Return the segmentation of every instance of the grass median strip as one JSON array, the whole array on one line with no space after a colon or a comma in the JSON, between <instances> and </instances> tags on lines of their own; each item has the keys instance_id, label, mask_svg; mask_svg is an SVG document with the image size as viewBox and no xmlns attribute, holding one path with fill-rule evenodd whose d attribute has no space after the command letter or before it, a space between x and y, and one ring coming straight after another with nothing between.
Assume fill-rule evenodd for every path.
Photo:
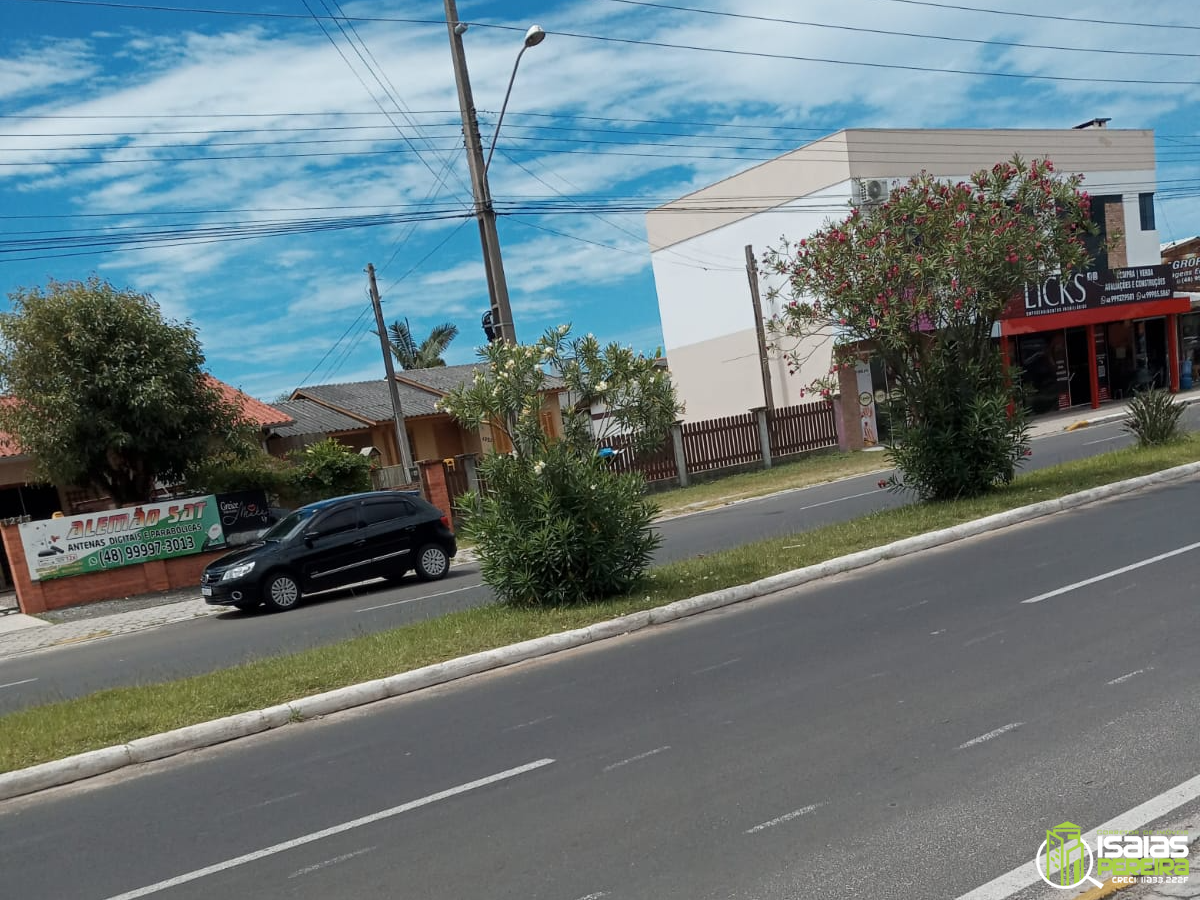
<instances>
[{"instance_id":1,"label":"grass median strip","mask_svg":"<svg viewBox=\"0 0 1200 900\"><path fill-rule=\"evenodd\" d=\"M257 660L229 669L167 683L113 689L0 717L0 771L8 771L232 714L260 708L527 639L543 636L779 573L1007 510L1200 459L1200 438L1156 448L1123 450L1020 476L1011 486L984 497L955 503L916 504L785 537L765 541L654 569L636 594L582 607L536 610L490 606L467 611L294 654Z\"/></svg>"}]
</instances>

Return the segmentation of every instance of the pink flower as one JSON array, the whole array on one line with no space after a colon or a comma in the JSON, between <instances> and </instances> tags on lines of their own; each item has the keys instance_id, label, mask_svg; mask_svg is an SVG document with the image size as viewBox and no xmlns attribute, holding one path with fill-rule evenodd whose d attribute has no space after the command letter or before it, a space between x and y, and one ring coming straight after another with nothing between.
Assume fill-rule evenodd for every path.
<instances>
[{"instance_id":1,"label":"pink flower","mask_svg":"<svg viewBox=\"0 0 1200 900\"><path fill-rule=\"evenodd\" d=\"M877 482L877 486L882 489L887 487L887 481L882 479Z\"/></svg>"}]
</instances>

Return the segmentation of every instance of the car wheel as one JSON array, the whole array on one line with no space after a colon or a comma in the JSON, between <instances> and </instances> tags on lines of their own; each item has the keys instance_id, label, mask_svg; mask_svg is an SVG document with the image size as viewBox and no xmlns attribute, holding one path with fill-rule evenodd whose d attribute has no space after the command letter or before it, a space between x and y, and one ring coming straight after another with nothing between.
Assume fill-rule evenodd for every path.
<instances>
[{"instance_id":1,"label":"car wheel","mask_svg":"<svg viewBox=\"0 0 1200 900\"><path fill-rule=\"evenodd\" d=\"M445 550L437 544L427 544L420 549L417 555L415 571L418 577L424 581L438 580L445 576L449 568L449 558Z\"/></svg>"},{"instance_id":2,"label":"car wheel","mask_svg":"<svg viewBox=\"0 0 1200 900\"><path fill-rule=\"evenodd\" d=\"M275 611L284 611L294 608L300 599L300 592L296 581L289 575L285 573L276 573L270 577L266 584L265 599L268 606Z\"/></svg>"},{"instance_id":3,"label":"car wheel","mask_svg":"<svg viewBox=\"0 0 1200 900\"><path fill-rule=\"evenodd\" d=\"M257 601L240 601L232 604L235 609L245 612L253 611L258 608L261 604Z\"/></svg>"}]
</instances>

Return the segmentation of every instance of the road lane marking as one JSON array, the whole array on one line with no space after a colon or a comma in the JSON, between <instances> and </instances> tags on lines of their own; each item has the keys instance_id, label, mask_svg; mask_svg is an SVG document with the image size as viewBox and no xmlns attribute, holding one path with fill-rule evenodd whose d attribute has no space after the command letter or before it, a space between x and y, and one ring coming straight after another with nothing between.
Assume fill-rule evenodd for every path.
<instances>
[{"instance_id":1,"label":"road lane marking","mask_svg":"<svg viewBox=\"0 0 1200 900\"><path fill-rule=\"evenodd\" d=\"M754 834L775 826L781 824L788 822L797 818L811 813L826 805L826 803L819 803L804 807L753 827L747 830L745 834Z\"/></svg>"},{"instance_id":2,"label":"road lane marking","mask_svg":"<svg viewBox=\"0 0 1200 900\"><path fill-rule=\"evenodd\" d=\"M600 899L609 895L604 892L597 892L584 896L578 900L602 900Z\"/></svg>"},{"instance_id":3,"label":"road lane marking","mask_svg":"<svg viewBox=\"0 0 1200 900\"><path fill-rule=\"evenodd\" d=\"M425 806L493 784L510 779L554 763L553 759L545 758L436 793L404 804L315 832L141 888L107 898L107 900L133 900L161 892L215 874L361 827L391 818Z\"/></svg>"},{"instance_id":4,"label":"road lane marking","mask_svg":"<svg viewBox=\"0 0 1200 900\"><path fill-rule=\"evenodd\" d=\"M696 670L691 672L690 675L697 675L717 670L737 663L741 661L741 658L734 658L721 663Z\"/></svg>"},{"instance_id":5,"label":"road lane marking","mask_svg":"<svg viewBox=\"0 0 1200 900\"><path fill-rule=\"evenodd\" d=\"M502 733L505 733L530 727L549 721L555 717L552 715L548 715L537 719L511 726L507 728L503 729Z\"/></svg>"},{"instance_id":6,"label":"road lane marking","mask_svg":"<svg viewBox=\"0 0 1200 900\"><path fill-rule=\"evenodd\" d=\"M1127 573L1200 548L1200 541L1180 548L1160 554L1150 558L1056 589L1022 601L1023 604L1030 604L1039 602Z\"/></svg>"},{"instance_id":7,"label":"road lane marking","mask_svg":"<svg viewBox=\"0 0 1200 900\"><path fill-rule=\"evenodd\" d=\"M378 610L421 600L434 598L469 590L476 588L481 587L481 583L418 597L409 598L361 609L355 610L359 613Z\"/></svg>"},{"instance_id":8,"label":"road lane marking","mask_svg":"<svg viewBox=\"0 0 1200 900\"><path fill-rule=\"evenodd\" d=\"M1023 726L1022 721L1005 725L992 731L961 744L956 749L961 750L969 748L990 740Z\"/></svg>"},{"instance_id":9,"label":"road lane marking","mask_svg":"<svg viewBox=\"0 0 1200 900\"><path fill-rule=\"evenodd\" d=\"M0 689L8 688L36 682L39 678L32 678L3 684L0 684Z\"/></svg>"},{"instance_id":10,"label":"road lane marking","mask_svg":"<svg viewBox=\"0 0 1200 900\"><path fill-rule=\"evenodd\" d=\"M608 772L634 762L642 760L671 749L672 748L668 745L629 758L605 767L602 771Z\"/></svg>"},{"instance_id":11,"label":"road lane marking","mask_svg":"<svg viewBox=\"0 0 1200 900\"><path fill-rule=\"evenodd\" d=\"M1081 837L1092 845L1100 832L1134 832L1160 819L1186 804L1200 797L1200 774L1096 827ZM956 900L1004 900L1031 886L1044 883L1033 858L1032 845L1043 835L1031 834L1030 861L961 896Z\"/></svg>"},{"instance_id":12,"label":"road lane marking","mask_svg":"<svg viewBox=\"0 0 1200 900\"><path fill-rule=\"evenodd\" d=\"M1141 674L1144 674L1151 669L1140 669L1114 679L1106 683L1109 686L1121 684Z\"/></svg>"},{"instance_id":13,"label":"road lane marking","mask_svg":"<svg viewBox=\"0 0 1200 900\"><path fill-rule=\"evenodd\" d=\"M859 493L816 503L798 508L796 512L804 511L845 501L880 494L879 490L877 490Z\"/></svg>"},{"instance_id":14,"label":"road lane marking","mask_svg":"<svg viewBox=\"0 0 1200 900\"><path fill-rule=\"evenodd\" d=\"M1088 446L1100 444L1122 439L1127 436L1122 434L1106 438L1085 442L1084 442L1082 446Z\"/></svg>"},{"instance_id":15,"label":"road lane marking","mask_svg":"<svg viewBox=\"0 0 1200 900\"><path fill-rule=\"evenodd\" d=\"M349 860L373 851L377 847L371 846L336 857L301 869L288 876L289 880L307 875L320 870Z\"/></svg>"},{"instance_id":16,"label":"road lane marking","mask_svg":"<svg viewBox=\"0 0 1200 900\"><path fill-rule=\"evenodd\" d=\"M964 642L963 646L968 647L986 641L1004 634L1004 630L999 630Z\"/></svg>"},{"instance_id":17,"label":"road lane marking","mask_svg":"<svg viewBox=\"0 0 1200 900\"><path fill-rule=\"evenodd\" d=\"M898 612L901 612L910 610L927 604L930 600L923 600L916 603L911 604L897 609Z\"/></svg>"}]
</instances>

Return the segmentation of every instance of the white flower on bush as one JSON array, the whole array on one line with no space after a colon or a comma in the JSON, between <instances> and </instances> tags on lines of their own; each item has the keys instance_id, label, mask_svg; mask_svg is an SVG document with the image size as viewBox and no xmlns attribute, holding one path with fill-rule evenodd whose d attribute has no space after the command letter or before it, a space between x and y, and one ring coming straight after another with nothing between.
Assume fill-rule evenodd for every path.
<instances>
[{"instance_id":1,"label":"white flower on bush","mask_svg":"<svg viewBox=\"0 0 1200 900\"><path fill-rule=\"evenodd\" d=\"M563 324L558 327L558 333L561 335L566 335L569 330L569 325Z\"/></svg>"},{"instance_id":2,"label":"white flower on bush","mask_svg":"<svg viewBox=\"0 0 1200 900\"><path fill-rule=\"evenodd\" d=\"M534 474L540 476L543 472L546 467L545 461L538 460L533 467Z\"/></svg>"},{"instance_id":3,"label":"white flower on bush","mask_svg":"<svg viewBox=\"0 0 1200 900\"><path fill-rule=\"evenodd\" d=\"M511 358L506 361L505 368L507 369L511 369L515 366L515 361Z\"/></svg>"},{"instance_id":4,"label":"white flower on bush","mask_svg":"<svg viewBox=\"0 0 1200 900\"><path fill-rule=\"evenodd\" d=\"M598 393L602 393L606 391L608 387L607 381L601 380L596 384L595 388Z\"/></svg>"},{"instance_id":5,"label":"white flower on bush","mask_svg":"<svg viewBox=\"0 0 1200 900\"><path fill-rule=\"evenodd\" d=\"M594 491L597 489L597 485L596 484L592 484L590 487L591 490Z\"/></svg>"},{"instance_id":6,"label":"white flower on bush","mask_svg":"<svg viewBox=\"0 0 1200 900\"><path fill-rule=\"evenodd\" d=\"M547 346L542 352L542 357L547 360L552 359L555 355L555 350L553 346Z\"/></svg>"}]
</instances>

